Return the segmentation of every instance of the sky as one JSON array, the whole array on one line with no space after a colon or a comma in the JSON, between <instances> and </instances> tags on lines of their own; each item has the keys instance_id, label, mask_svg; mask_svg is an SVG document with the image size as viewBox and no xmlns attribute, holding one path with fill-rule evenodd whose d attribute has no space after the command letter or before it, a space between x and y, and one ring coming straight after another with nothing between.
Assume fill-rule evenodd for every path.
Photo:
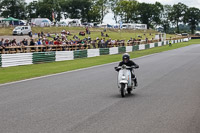
<instances>
[{"instance_id":1,"label":"sky","mask_svg":"<svg viewBox=\"0 0 200 133\"><path fill-rule=\"evenodd\" d=\"M156 1L161 3L163 5L167 5L165 4L172 5L176 4L180 2L188 6L189 7L195 7L200 9L200 0L136 0L139 2L151 3L155 3ZM104 18L104 23L114 24L115 22L113 19L114 15L112 13L108 13ZM32 0L26 0L27 3L34 1Z\"/></svg>"},{"instance_id":2,"label":"sky","mask_svg":"<svg viewBox=\"0 0 200 133\"><path fill-rule=\"evenodd\" d=\"M151 3L155 3L157 1L164 5L167 4L171 5L176 4L179 2L183 3L188 6L191 7L195 7L200 8L200 0L136 0L140 2ZM27 3L34 1L32 0L25 0Z\"/></svg>"}]
</instances>

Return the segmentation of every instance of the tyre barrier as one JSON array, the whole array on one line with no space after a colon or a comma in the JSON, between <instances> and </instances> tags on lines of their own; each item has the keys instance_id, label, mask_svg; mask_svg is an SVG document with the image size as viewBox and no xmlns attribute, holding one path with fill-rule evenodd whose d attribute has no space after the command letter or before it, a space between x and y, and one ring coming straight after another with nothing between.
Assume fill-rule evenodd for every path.
<instances>
[{"instance_id":1,"label":"tyre barrier","mask_svg":"<svg viewBox=\"0 0 200 133\"><path fill-rule=\"evenodd\" d=\"M85 50L69 51L61 51L41 52L27 53L7 54L0 54L0 67L8 67L13 66L26 65L44 63L49 62L60 61L73 60L79 58L86 58L99 56L103 55L107 55L120 54L122 53L135 51L149 49L155 47L157 47L170 44L169 43L169 41L164 41L160 42L153 43L147 44L145 44L130 46L114 47L110 48L90 49ZM175 40L171 42L173 43L183 42L183 39L179 40Z\"/></svg>"}]
</instances>

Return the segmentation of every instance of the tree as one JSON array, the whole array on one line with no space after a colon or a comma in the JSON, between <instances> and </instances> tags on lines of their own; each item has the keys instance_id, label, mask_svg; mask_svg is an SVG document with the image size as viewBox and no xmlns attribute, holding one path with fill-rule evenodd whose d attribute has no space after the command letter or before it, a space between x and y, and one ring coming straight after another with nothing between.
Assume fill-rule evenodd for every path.
<instances>
[{"instance_id":1,"label":"tree","mask_svg":"<svg viewBox=\"0 0 200 133\"><path fill-rule=\"evenodd\" d=\"M108 7L107 9L108 5L108 0L94 0L94 6L100 9L100 21L102 24L103 20L103 19L108 12Z\"/></svg>"},{"instance_id":2,"label":"tree","mask_svg":"<svg viewBox=\"0 0 200 133\"><path fill-rule=\"evenodd\" d=\"M177 33L179 33L180 32L179 27L179 23L184 21L183 20L183 19L187 10L188 7L186 5L179 2L178 4L174 4L172 8L172 10L169 14L169 17L172 22L172 23L176 24L177 29Z\"/></svg>"},{"instance_id":3,"label":"tree","mask_svg":"<svg viewBox=\"0 0 200 133\"><path fill-rule=\"evenodd\" d=\"M127 1L123 0L119 1L117 4L116 2L116 6L117 7L113 8L113 12L114 11L116 15L119 15L122 21L126 23L135 22L137 21L137 10L138 2L134 0Z\"/></svg>"},{"instance_id":4,"label":"tree","mask_svg":"<svg viewBox=\"0 0 200 133\"><path fill-rule=\"evenodd\" d=\"M138 11L140 16L139 17L140 22L144 24L148 24L147 25L148 30L149 28L153 28L153 25L156 23L158 23L160 18L159 19L160 10L156 9L159 7L157 7L153 4L144 3L140 3L138 7Z\"/></svg>"},{"instance_id":5,"label":"tree","mask_svg":"<svg viewBox=\"0 0 200 133\"><path fill-rule=\"evenodd\" d=\"M163 11L161 19L161 25L164 29L165 34L166 33L169 32L170 24L169 16L169 12L171 12L172 8L172 6L170 5L164 5L163 7Z\"/></svg>"},{"instance_id":6,"label":"tree","mask_svg":"<svg viewBox=\"0 0 200 133\"><path fill-rule=\"evenodd\" d=\"M6 17L12 17L20 19L25 19L26 17L26 11L25 6L26 8L26 4L25 0L2 0L0 4L1 14L1 16Z\"/></svg>"},{"instance_id":7,"label":"tree","mask_svg":"<svg viewBox=\"0 0 200 133\"><path fill-rule=\"evenodd\" d=\"M33 1L35 2L31 2L27 5L26 9L28 14L27 16L29 19L33 18L37 18L37 14L36 13L38 6L38 5L37 1Z\"/></svg>"},{"instance_id":8,"label":"tree","mask_svg":"<svg viewBox=\"0 0 200 133\"><path fill-rule=\"evenodd\" d=\"M196 29L196 28L198 25L200 21L200 10L197 8L191 7L193 8L189 8L186 12L184 19L184 23L188 23L189 27L190 25L191 33L194 34L194 32Z\"/></svg>"},{"instance_id":9,"label":"tree","mask_svg":"<svg viewBox=\"0 0 200 133\"><path fill-rule=\"evenodd\" d=\"M161 21L162 13L164 10L164 8L162 4L158 2L157 2L153 5L152 12L152 21L154 22L152 22L154 26L160 25L162 22Z\"/></svg>"},{"instance_id":10,"label":"tree","mask_svg":"<svg viewBox=\"0 0 200 133\"><path fill-rule=\"evenodd\" d=\"M38 17L45 18L50 18L48 19L53 20L53 17L52 13L56 14L54 16L56 16L56 20L59 21L61 17L61 8L59 4L59 0L42 0L44 1L39 1L37 5L37 8L36 13Z\"/></svg>"}]
</instances>

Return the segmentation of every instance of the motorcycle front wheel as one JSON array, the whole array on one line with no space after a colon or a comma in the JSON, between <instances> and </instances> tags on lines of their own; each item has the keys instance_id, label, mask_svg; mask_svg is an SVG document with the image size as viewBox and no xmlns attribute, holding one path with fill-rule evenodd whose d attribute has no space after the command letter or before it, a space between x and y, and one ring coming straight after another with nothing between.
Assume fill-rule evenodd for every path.
<instances>
[{"instance_id":1,"label":"motorcycle front wheel","mask_svg":"<svg viewBox=\"0 0 200 133\"><path fill-rule=\"evenodd\" d=\"M126 94L125 89L125 84L121 84L121 90L120 90L122 98L123 97L125 97L125 92Z\"/></svg>"}]
</instances>

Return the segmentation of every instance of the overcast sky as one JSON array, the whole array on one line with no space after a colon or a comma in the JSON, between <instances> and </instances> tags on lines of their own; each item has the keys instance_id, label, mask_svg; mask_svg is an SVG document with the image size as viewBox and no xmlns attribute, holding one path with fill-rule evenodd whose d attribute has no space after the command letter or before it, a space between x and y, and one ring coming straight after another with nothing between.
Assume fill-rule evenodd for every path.
<instances>
[{"instance_id":1,"label":"overcast sky","mask_svg":"<svg viewBox=\"0 0 200 133\"><path fill-rule=\"evenodd\" d=\"M179 2L183 3L188 6L191 7L195 7L200 8L200 0L137 0L140 2L151 3L155 3L157 1L164 5L167 4L171 5L176 4ZM26 2L31 2L34 0L26 0Z\"/></svg>"},{"instance_id":2,"label":"overcast sky","mask_svg":"<svg viewBox=\"0 0 200 133\"><path fill-rule=\"evenodd\" d=\"M151 3L155 3L157 1L161 3L163 5L167 5L165 4L171 5L178 4L176 3L180 2L188 6L189 7L195 7L200 9L200 0L137 0L140 2ZM113 24L114 22L115 21L111 18L113 18L113 14L111 13L110 13L106 15L104 19L104 22L107 23ZM27 3L34 1L32 0L26 0Z\"/></svg>"}]
</instances>

